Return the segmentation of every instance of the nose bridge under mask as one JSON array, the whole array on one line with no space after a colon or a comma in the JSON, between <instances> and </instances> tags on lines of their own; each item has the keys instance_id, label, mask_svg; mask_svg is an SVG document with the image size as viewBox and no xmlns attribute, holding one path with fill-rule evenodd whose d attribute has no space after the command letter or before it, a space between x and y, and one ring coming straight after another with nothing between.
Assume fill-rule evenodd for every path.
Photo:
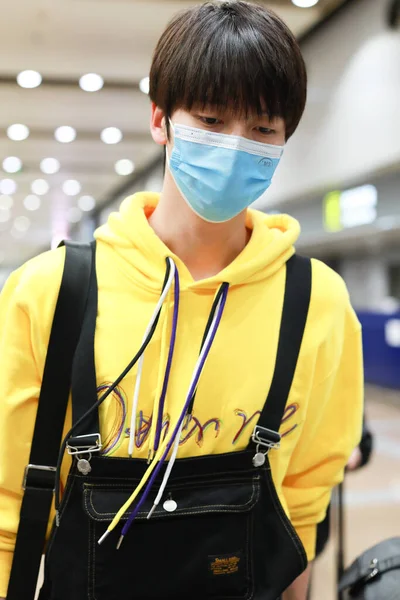
<instances>
[{"instance_id":1,"label":"nose bridge under mask","mask_svg":"<svg viewBox=\"0 0 400 600\"><path fill-rule=\"evenodd\" d=\"M263 194L269 186L283 151L283 147L258 142L236 135L217 133L185 125L175 124L169 119L173 137L173 147L170 157L167 148L167 163L172 176L183 198L195 213L204 220L215 223L229 221L247 208Z\"/></svg>"}]
</instances>

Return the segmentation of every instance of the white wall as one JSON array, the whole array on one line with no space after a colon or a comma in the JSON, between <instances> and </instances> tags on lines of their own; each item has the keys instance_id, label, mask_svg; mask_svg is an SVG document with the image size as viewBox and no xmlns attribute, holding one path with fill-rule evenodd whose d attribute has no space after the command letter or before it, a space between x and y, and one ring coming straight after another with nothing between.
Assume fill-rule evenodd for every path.
<instances>
[{"instance_id":1,"label":"white wall","mask_svg":"<svg viewBox=\"0 0 400 600\"><path fill-rule=\"evenodd\" d=\"M378 256L374 257L366 257L357 258L349 258L342 261L340 270L348 288L353 306L357 309L379 311L383 309L386 301L389 296L389 282L388 277L387 262Z\"/></svg>"},{"instance_id":2,"label":"white wall","mask_svg":"<svg viewBox=\"0 0 400 600\"><path fill-rule=\"evenodd\" d=\"M385 23L388 0L359 0L352 3L328 24L312 36L301 46L308 66L309 80L309 98L304 117L298 130L289 142L271 188L257 206L263 209L285 200L294 200L320 190L330 190L367 179L371 174L400 163L400 31L390 31Z\"/></svg>"}]
</instances>

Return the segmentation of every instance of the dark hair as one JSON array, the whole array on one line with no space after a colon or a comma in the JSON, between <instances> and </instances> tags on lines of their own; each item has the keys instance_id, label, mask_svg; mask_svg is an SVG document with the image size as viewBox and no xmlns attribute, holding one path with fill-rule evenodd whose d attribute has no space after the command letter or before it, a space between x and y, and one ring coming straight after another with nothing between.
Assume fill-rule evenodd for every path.
<instances>
[{"instance_id":1,"label":"dark hair","mask_svg":"<svg viewBox=\"0 0 400 600\"><path fill-rule=\"evenodd\" d=\"M155 50L150 73L150 99L170 117L174 110L181 108L191 110L196 103L202 106L211 105L245 114L252 110L260 114L266 109L270 118L282 117L286 125L286 138L290 137L297 127L303 113L306 100L307 75L305 65L296 39L282 20L271 11L258 5L240 0L218 3L209 2L189 9L179 14L171 21L162 35Z\"/></svg>"}]
</instances>

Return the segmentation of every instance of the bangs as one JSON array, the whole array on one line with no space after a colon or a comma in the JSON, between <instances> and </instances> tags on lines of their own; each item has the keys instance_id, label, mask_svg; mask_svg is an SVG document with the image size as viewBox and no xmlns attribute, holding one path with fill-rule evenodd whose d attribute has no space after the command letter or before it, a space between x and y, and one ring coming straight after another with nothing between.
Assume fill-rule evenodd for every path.
<instances>
[{"instance_id":1,"label":"bangs","mask_svg":"<svg viewBox=\"0 0 400 600\"><path fill-rule=\"evenodd\" d=\"M150 75L150 98L170 117L175 109L182 108L189 111L193 108L210 106L243 115L267 113L270 119L281 116L285 121L288 138L296 128L304 109L306 81L305 67L297 43L289 30L277 16L261 7L238 1L234 3L205 4L180 14L169 26L157 46Z\"/></svg>"},{"instance_id":2,"label":"bangs","mask_svg":"<svg viewBox=\"0 0 400 600\"><path fill-rule=\"evenodd\" d=\"M227 23L226 31L216 33L209 30L208 35L203 37L202 46L196 53L196 57L184 64L182 80L171 101L178 107L190 110L197 105L204 107L208 105L224 110L228 109L236 114L246 115L253 113L261 114L266 112L270 118L277 117L284 117L284 108L280 100L283 95L274 66L264 57L260 56L260 50L251 38L238 35Z\"/></svg>"}]
</instances>

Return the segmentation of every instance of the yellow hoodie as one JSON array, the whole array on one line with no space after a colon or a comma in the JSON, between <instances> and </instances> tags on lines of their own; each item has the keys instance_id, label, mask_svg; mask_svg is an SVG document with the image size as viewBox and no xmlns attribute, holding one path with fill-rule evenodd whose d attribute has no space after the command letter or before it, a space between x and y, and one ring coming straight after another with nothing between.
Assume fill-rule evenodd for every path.
<instances>
[{"instance_id":1,"label":"yellow hoodie","mask_svg":"<svg viewBox=\"0 0 400 600\"><path fill-rule=\"evenodd\" d=\"M270 216L249 209L247 224L253 235L243 252L225 269L216 276L196 282L180 259L171 253L149 226L147 218L157 203L158 195L141 193L125 200L119 213L112 213L107 224L96 231L99 304L95 346L99 393L115 380L136 353L158 300L165 273L166 257L171 256L178 268L181 290L177 339L163 417L163 436L175 426L184 403L215 294L222 282L230 282L228 297L222 320L200 379L191 426L182 434L178 458L245 449L267 395L273 374L283 300L286 262L294 252L293 246L299 234L298 222L285 215ZM360 325L351 307L346 287L340 277L319 261L312 260L313 284L310 311L296 374L281 427L282 447L270 453L272 473L278 494L305 547L310 561L314 556L316 524L324 518L332 487L342 479L343 469L361 434L363 385ZM48 341L63 268L64 249L39 255L11 275L0 297L0 382L2 393L0 401L0 597L6 594L21 500L21 481L28 459ZM136 426L134 457L148 457L154 401L159 398L166 365L171 324L172 302L170 298L145 355ZM100 409L101 431L107 456L128 456L129 429L137 365ZM65 483L70 461L65 458L61 482ZM69 409L65 430L69 428L71 416Z\"/></svg>"}]
</instances>

